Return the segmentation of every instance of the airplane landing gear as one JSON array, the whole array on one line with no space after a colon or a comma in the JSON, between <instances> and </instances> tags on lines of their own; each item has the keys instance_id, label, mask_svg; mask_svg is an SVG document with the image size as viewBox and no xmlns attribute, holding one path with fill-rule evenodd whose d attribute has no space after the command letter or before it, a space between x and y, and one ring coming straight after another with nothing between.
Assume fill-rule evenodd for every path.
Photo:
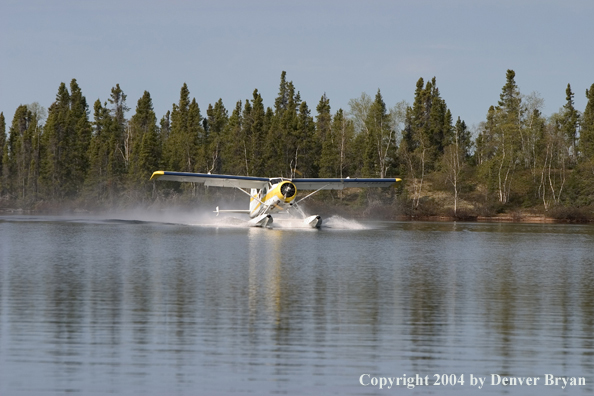
<instances>
[{"instance_id":1,"label":"airplane landing gear","mask_svg":"<svg viewBox=\"0 0 594 396\"><path fill-rule=\"evenodd\" d=\"M267 227L271 226L273 222L273 217L269 214L264 214L250 220L249 224L254 227Z\"/></svg>"},{"instance_id":2,"label":"airplane landing gear","mask_svg":"<svg viewBox=\"0 0 594 396\"><path fill-rule=\"evenodd\" d=\"M322 220L321 216L317 215L312 215L314 216L310 216L304 219L304 223L308 225L313 228L320 228L322 224Z\"/></svg>"}]
</instances>

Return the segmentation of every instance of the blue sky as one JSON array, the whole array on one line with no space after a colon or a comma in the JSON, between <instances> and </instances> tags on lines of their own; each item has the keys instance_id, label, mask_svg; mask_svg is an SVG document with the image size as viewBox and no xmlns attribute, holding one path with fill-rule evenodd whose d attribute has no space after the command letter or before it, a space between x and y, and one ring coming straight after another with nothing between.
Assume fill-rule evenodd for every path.
<instances>
[{"instance_id":1,"label":"blue sky","mask_svg":"<svg viewBox=\"0 0 594 396\"><path fill-rule=\"evenodd\" d=\"M127 95L131 116L144 90L150 91L158 119L178 100L181 86L185 81L205 116L207 106L221 98L230 111L238 100L250 98L255 87L261 92L266 106L272 106L277 93L281 71L285 70L313 111L324 92L329 97L333 112L340 108L348 109L348 100L365 92L373 96L379 87L388 107L404 100L412 103L416 80L435 76L442 95L455 117L459 116L470 125L483 121L490 105L496 104L508 68L516 71L516 81L524 95L536 91L545 99L544 113L549 116L565 103L565 89L568 82L576 94L576 107L582 112L586 106L585 92L594 82L594 1L467 0L451 1L184 1L127 0L81 1L54 0L50 1L4 0L0 6L0 108L9 123L18 105L36 102L47 108L54 100L60 83L76 78L91 108L96 99L107 100L111 87L118 83Z\"/></svg>"}]
</instances>

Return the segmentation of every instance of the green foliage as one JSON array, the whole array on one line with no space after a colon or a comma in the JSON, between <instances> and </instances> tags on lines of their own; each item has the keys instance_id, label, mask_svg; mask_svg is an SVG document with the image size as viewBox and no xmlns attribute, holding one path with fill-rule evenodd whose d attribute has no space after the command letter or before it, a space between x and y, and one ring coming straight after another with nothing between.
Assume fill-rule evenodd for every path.
<instances>
[{"instance_id":1,"label":"green foliage","mask_svg":"<svg viewBox=\"0 0 594 396\"><path fill-rule=\"evenodd\" d=\"M443 153L445 145L451 140L452 126L452 116L445 102L441 97L436 84L436 78L433 76L432 80L427 82L423 88L424 79L420 78L417 83L413 105L407 111L404 131L403 134L404 146L409 154L414 153L418 156L424 157L422 161L427 170L434 169L436 162Z\"/></svg>"},{"instance_id":2,"label":"green foliage","mask_svg":"<svg viewBox=\"0 0 594 396\"><path fill-rule=\"evenodd\" d=\"M30 167L33 151L33 124L37 124L36 120L32 114L25 105L21 105L17 109L13 118L12 124L9 130L8 145L8 157L5 166L10 177L8 181L7 186L9 193L16 198L22 200L27 200L31 192Z\"/></svg>"},{"instance_id":3,"label":"green foliage","mask_svg":"<svg viewBox=\"0 0 594 396\"><path fill-rule=\"evenodd\" d=\"M73 196L79 194L82 190L89 167L89 162L88 151L92 135L91 125L88 116L88 106L85 98L82 94L82 92L75 79L72 79L70 86L70 109L68 123L72 131L72 146L70 164L72 191Z\"/></svg>"},{"instance_id":4,"label":"green foliage","mask_svg":"<svg viewBox=\"0 0 594 396\"><path fill-rule=\"evenodd\" d=\"M243 113L244 127L244 133L248 147L247 163L248 171L245 175L265 175L267 162L270 161L271 153L266 150L270 144L266 139L267 134L270 129L270 125L273 117L271 109L265 110L262 98L257 89L253 91L251 103L246 100Z\"/></svg>"},{"instance_id":5,"label":"green foliage","mask_svg":"<svg viewBox=\"0 0 594 396\"><path fill-rule=\"evenodd\" d=\"M515 80L515 72L507 69L506 82L502 89L497 107L490 108L488 115L488 127L483 130L483 139L490 143L488 150L490 157L484 161L484 165L489 171L481 173L489 177L484 182L496 191L498 202L504 204L509 202L514 173L520 160L520 154L522 130L522 118L523 110L521 106L521 96Z\"/></svg>"},{"instance_id":6,"label":"green foliage","mask_svg":"<svg viewBox=\"0 0 594 396\"><path fill-rule=\"evenodd\" d=\"M581 153L585 162L594 161L594 84L592 84L590 88L586 90L586 96L588 100L586 107L582 115L580 135L580 142L579 144Z\"/></svg>"},{"instance_id":7,"label":"green foliage","mask_svg":"<svg viewBox=\"0 0 594 396\"><path fill-rule=\"evenodd\" d=\"M245 133L244 125L244 120L242 114L242 101L238 101L222 132L221 141L222 139L222 148L221 152L222 158L222 174L246 175L249 173L248 152L248 145L249 147L248 137Z\"/></svg>"},{"instance_id":8,"label":"green foliage","mask_svg":"<svg viewBox=\"0 0 594 396\"><path fill-rule=\"evenodd\" d=\"M199 107L195 99L190 101L188 86L184 83L180 91L180 98L178 104L174 104L171 114L171 124L167 140L164 143L164 166L169 169L174 169L185 172L205 171L207 163L204 157L204 152L199 149L200 143L206 142L206 134L202 125L202 118ZM199 162L199 154L203 154L202 155Z\"/></svg>"},{"instance_id":9,"label":"green foliage","mask_svg":"<svg viewBox=\"0 0 594 396\"><path fill-rule=\"evenodd\" d=\"M316 128L316 140L321 143L313 148L313 153L314 160L317 164L318 172L321 177L333 177L337 174L339 159L339 148L336 143L337 137L332 123L332 119L330 102L325 93L316 107L317 113L315 126ZM342 109L340 111L342 116Z\"/></svg>"},{"instance_id":10,"label":"green foliage","mask_svg":"<svg viewBox=\"0 0 594 396\"><path fill-rule=\"evenodd\" d=\"M6 141L6 121L3 112L0 112L0 198L4 195L5 191L4 185L8 179L8 171L4 172L4 163L8 161L8 155Z\"/></svg>"},{"instance_id":11,"label":"green foliage","mask_svg":"<svg viewBox=\"0 0 594 396\"><path fill-rule=\"evenodd\" d=\"M565 192L561 200L561 204L566 207L578 207L576 208L588 207L594 205L594 161L582 161L572 171L566 181Z\"/></svg>"},{"instance_id":12,"label":"green foliage","mask_svg":"<svg viewBox=\"0 0 594 396\"><path fill-rule=\"evenodd\" d=\"M563 107L563 116L561 122L561 128L571 148L571 156L574 162L577 160L577 136L579 121L579 112L575 109L573 97L574 96L569 83L566 90L566 103Z\"/></svg>"},{"instance_id":13,"label":"green foliage","mask_svg":"<svg viewBox=\"0 0 594 396\"><path fill-rule=\"evenodd\" d=\"M444 210L457 216L468 216L468 202L475 206L475 213L489 214L522 207L538 207L553 213L574 213L558 209L565 207L591 208L594 202L594 84L586 92L588 103L582 115L575 109L572 88L567 84L566 103L560 111L547 118L542 115L543 100L536 94L522 95L515 80L515 71L508 70L497 104L489 108L485 120L475 130L476 140L462 118L454 116L437 88L436 79L417 81L412 106L402 102L391 108L386 105L379 88L374 98L366 94L349 101L348 114L341 109L332 114L329 97L324 93L317 104L315 117L286 73L282 72L277 96L272 107L266 107L257 88L249 100L237 101L230 115L221 98L208 106L204 118L195 98L191 98L187 85L183 84L178 102L157 122L150 93L146 92L138 100L133 116L127 120L126 96L119 84L112 88L107 102L95 101L91 123L87 102L74 78L68 86L62 83L47 113L38 103L18 107L8 130L4 114L0 112L0 198L31 208L38 203L79 202L114 204L119 200L151 202L166 197L207 197L208 190L174 183L155 183L148 180L152 172L159 169L244 175L298 177L373 177L404 176L406 183L399 192L399 200L389 193L381 196L372 191L340 198L350 205L371 200L393 204L409 215L434 214ZM452 209L442 209L430 189L446 190L453 196ZM464 199L466 207L457 206Z\"/></svg>"},{"instance_id":14,"label":"green foliage","mask_svg":"<svg viewBox=\"0 0 594 396\"><path fill-rule=\"evenodd\" d=\"M385 177L390 166L396 159L396 137L391 118L383 99L379 88L374 101L370 107L365 122L366 127L365 129L366 133L364 157L363 170L363 174L367 176L380 177Z\"/></svg>"},{"instance_id":15,"label":"green foliage","mask_svg":"<svg viewBox=\"0 0 594 396\"><path fill-rule=\"evenodd\" d=\"M222 99L219 99L214 106L210 105L207 111L206 127L203 141L201 145L202 153L208 172L220 174L222 169L222 158L221 154L224 143L223 139L225 130L229 121L228 113L223 104Z\"/></svg>"},{"instance_id":16,"label":"green foliage","mask_svg":"<svg viewBox=\"0 0 594 396\"><path fill-rule=\"evenodd\" d=\"M85 99L75 79L70 84L71 92L69 92L64 83L60 85L56 99L48 111L48 117L40 139L39 177L40 191L46 199L55 200L66 198L74 198L81 192L88 172L89 163L88 150L91 138L91 126L88 120L88 107Z\"/></svg>"},{"instance_id":17,"label":"green foliage","mask_svg":"<svg viewBox=\"0 0 594 396\"><path fill-rule=\"evenodd\" d=\"M140 190L143 197L150 196L152 191L152 183L148 181L153 171L159 168L162 148L162 143L158 127L156 123L157 119L153 109L152 100L149 92L145 91L143 95L138 101L135 114L130 120L128 127L129 134L125 147L129 148L130 152L130 164L128 172L128 188L133 191Z\"/></svg>"}]
</instances>

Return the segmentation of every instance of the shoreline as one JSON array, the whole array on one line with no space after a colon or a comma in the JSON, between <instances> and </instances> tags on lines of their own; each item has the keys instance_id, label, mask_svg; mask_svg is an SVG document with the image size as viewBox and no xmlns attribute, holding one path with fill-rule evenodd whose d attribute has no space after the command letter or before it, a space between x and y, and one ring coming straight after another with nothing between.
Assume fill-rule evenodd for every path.
<instances>
[{"instance_id":1,"label":"shoreline","mask_svg":"<svg viewBox=\"0 0 594 396\"><path fill-rule=\"evenodd\" d=\"M515 223L538 224L589 224L594 223L594 219L561 219L547 216L544 214L537 214L506 213L494 216L469 216L459 217L438 215L424 216L395 215L388 219L382 217L382 220L387 220L411 222L468 222L491 223ZM109 210L92 211L81 209L51 211L14 208L0 208L0 215L40 215L44 216L79 215L88 215L95 216L103 214L109 214ZM371 220L376 219L376 216L363 216L352 213L335 213L344 216L350 216L356 219L367 219ZM122 209L115 211L121 213Z\"/></svg>"},{"instance_id":2,"label":"shoreline","mask_svg":"<svg viewBox=\"0 0 594 396\"><path fill-rule=\"evenodd\" d=\"M472 222L495 223L515 223L538 224L589 224L594 222L594 220L590 219L573 220L569 219L559 219L540 214L542 215L525 215L504 214L496 216L472 216L460 218L449 216L397 216L396 220L400 221L441 222Z\"/></svg>"}]
</instances>

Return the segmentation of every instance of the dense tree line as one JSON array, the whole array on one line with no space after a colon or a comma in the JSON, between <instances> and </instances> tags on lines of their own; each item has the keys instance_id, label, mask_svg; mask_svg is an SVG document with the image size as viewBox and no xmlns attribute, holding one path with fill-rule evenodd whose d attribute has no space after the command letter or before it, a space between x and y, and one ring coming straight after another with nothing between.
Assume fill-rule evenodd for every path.
<instances>
[{"instance_id":1,"label":"dense tree line","mask_svg":"<svg viewBox=\"0 0 594 396\"><path fill-rule=\"evenodd\" d=\"M427 207L427 190L448 190L453 197L452 207L456 215L460 199L491 210L515 207L590 206L594 199L594 83L586 92L588 103L583 113L574 107L574 94L569 83L566 90L566 104L556 114L546 117L541 113L543 101L537 94L523 95L516 84L514 71L508 70L499 101L488 109L485 120L472 133L460 116L455 119L439 91L435 77L427 81L421 77L417 82L412 105L402 102L389 109L378 90L374 98L365 93L349 102L349 109L332 112L329 98L324 94L315 108L315 115L283 71L273 107L266 107L257 88L250 99L239 101L229 111L220 99L203 112L185 83L181 88L179 100L159 121L154 111L150 94L145 91L130 118L126 95L119 84L112 88L107 102L97 100L91 110L76 80L60 85L56 98L46 111L38 103L18 106L8 130L4 113L0 114L0 200L30 207L46 202L90 202L108 205L125 200L129 202L150 201L172 193L193 196L201 193L197 187L149 181L150 174L157 169L224 174L296 177L377 177L400 176L406 180L398 199L412 212Z\"/></svg>"}]
</instances>

